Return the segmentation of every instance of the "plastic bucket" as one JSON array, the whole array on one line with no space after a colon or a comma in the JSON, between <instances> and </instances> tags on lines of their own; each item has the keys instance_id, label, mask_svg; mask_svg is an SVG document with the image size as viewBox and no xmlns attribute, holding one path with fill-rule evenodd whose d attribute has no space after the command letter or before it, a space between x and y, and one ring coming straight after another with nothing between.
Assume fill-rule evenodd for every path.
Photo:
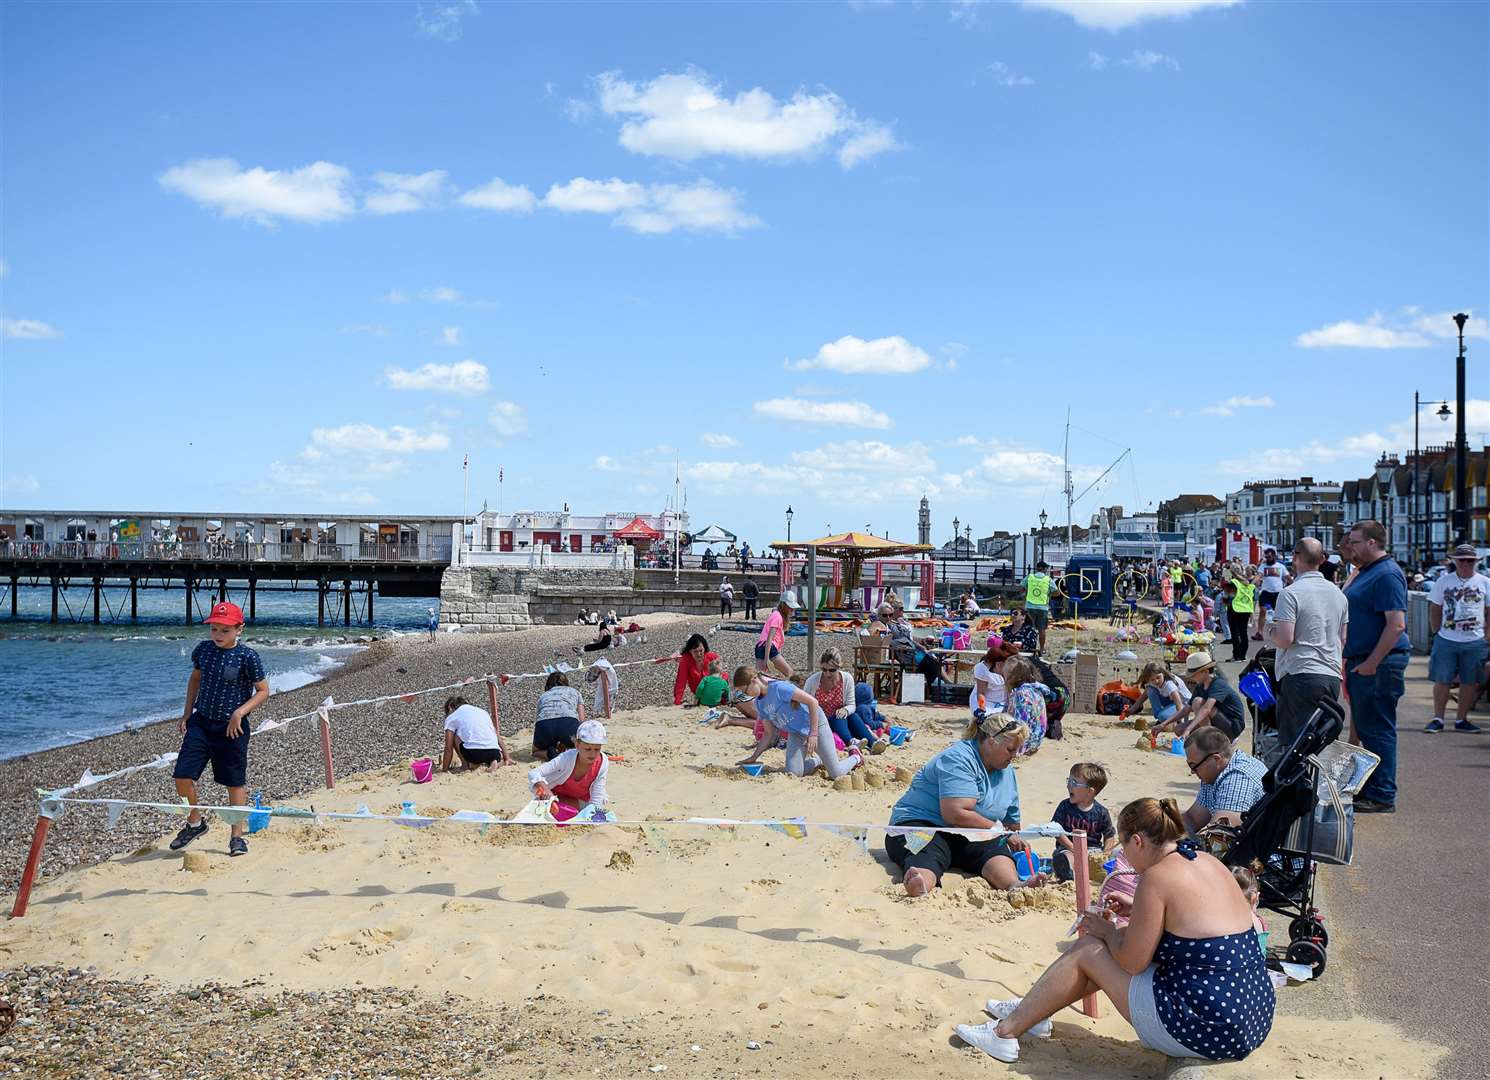
<instances>
[{"instance_id":1,"label":"plastic bucket","mask_svg":"<svg viewBox=\"0 0 1490 1080\"><path fill-rule=\"evenodd\" d=\"M762 775L765 765L758 762L757 763L740 764L740 768L753 778Z\"/></svg>"},{"instance_id":2,"label":"plastic bucket","mask_svg":"<svg viewBox=\"0 0 1490 1080\"><path fill-rule=\"evenodd\" d=\"M1027 849L1015 853L1014 861L1017 873L1021 880L1028 879L1040 871L1040 858Z\"/></svg>"},{"instance_id":3,"label":"plastic bucket","mask_svg":"<svg viewBox=\"0 0 1490 1080\"><path fill-rule=\"evenodd\" d=\"M910 734L910 729L904 727L892 726L889 730L889 738L891 745L898 746L903 744L907 739Z\"/></svg>"},{"instance_id":4,"label":"plastic bucket","mask_svg":"<svg viewBox=\"0 0 1490 1080\"><path fill-rule=\"evenodd\" d=\"M1269 679L1265 672L1259 670L1250 672L1240 678L1238 688L1260 709L1272 709L1277 702Z\"/></svg>"},{"instance_id":5,"label":"plastic bucket","mask_svg":"<svg viewBox=\"0 0 1490 1080\"><path fill-rule=\"evenodd\" d=\"M1183 740L1177 737L1170 743L1170 754L1177 756L1185 756L1185 749Z\"/></svg>"},{"instance_id":6,"label":"plastic bucket","mask_svg":"<svg viewBox=\"0 0 1490 1080\"><path fill-rule=\"evenodd\" d=\"M413 779L415 783L423 784L431 781L433 774L433 761L427 757L412 760L410 766Z\"/></svg>"},{"instance_id":7,"label":"plastic bucket","mask_svg":"<svg viewBox=\"0 0 1490 1080\"><path fill-rule=\"evenodd\" d=\"M251 835L269 826L271 816L271 809L263 806L261 793L257 792L254 795L254 804L255 810L251 811L248 817L248 830Z\"/></svg>"}]
</instances>

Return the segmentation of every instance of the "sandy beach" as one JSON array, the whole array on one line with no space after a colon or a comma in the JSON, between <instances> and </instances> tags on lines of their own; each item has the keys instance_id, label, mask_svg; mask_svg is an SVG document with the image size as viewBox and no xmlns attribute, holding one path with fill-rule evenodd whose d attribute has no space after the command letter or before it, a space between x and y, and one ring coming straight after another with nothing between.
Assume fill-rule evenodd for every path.
<instances>
[{"instance_id":1,"label":"sandy beach","mask_svg":"<svg viewBox=\"0 0 1490 1080\"><path fill-rule=\"evenodd\" d=\"M463 1018L490 1025L488 1053L435 1061L415 1074L508 1077L591 1075L796 1076L851 1072L859 1076L1147 1077L1163 1073L1164 1058L1143 1048L1109 1003L1095 1022L1071 1010L1056 1019L1054 1040L1026 1040L1018 1065L1002 1066L954 1039L953 1024L979 1020L984 999L1021 993L1060 948L1075 911L1071 887L1050 887L1012 898L954 873L929 898L905 899L875 834L867 855L849 840L815 828L801 841L756 827L491 828L276 822L254 837L250 857L229 861L220 822L190 850L207 853L206 870L191 873L164 846L166 820L130 810L155 838L135 853L59 874L38 887L30 914L0 930L0 966L48 964L95 970L102 986L147 979L154 1000L173 1002L176 1035L164 1035L159 1076L226 1076L190 1054L191 1015L210 1023L193 986L238 1002L277 1046L288 1014L313 1016L323 998L364 1014L365 1028L385 1030L415 1014L436 1033L441 1009L467 1037ZM700 727L698 710L651 706L619 714L611 725L613 809L626 819L804 817L811 821L883 822L902 789L892 769L913 769L959 734L963 711L915 706L885 709L918 736L869 763L887 784L857 792L783 775L779 751L767 755L768 773L754 780L733 769L748 735ZM1374 1021L1322 1019L1312 1000L1335 991L1326 983L1282 990L1272 1036L1251 1059L1212 1070L1216 1077L1429 1076L1442 1051ZM1018 766L1025 821L1044 821L1062 796L1065 773L1075 760L1100 760L1113 776L1102 802L1114 811L1138 795L1191 796L1181 760L1136 749L1134 732L1109 718L1069 716L1065 737ZM309 790L294 801L321 810L393 812L406 799L435 815L466 808L510 815L527 801L524 767L448 776L415 786L403 760L340 779L335 791ZM379 1075L346 1065L329 1043L324 1059L265 1070L267 1076ZM75 1059L82 1075L117 1073L106 1039ZM39 1061L27 1027L9 1035L17 1063ZM101 832L101 810L71 814Z\"/></svg>"}]
</instances>

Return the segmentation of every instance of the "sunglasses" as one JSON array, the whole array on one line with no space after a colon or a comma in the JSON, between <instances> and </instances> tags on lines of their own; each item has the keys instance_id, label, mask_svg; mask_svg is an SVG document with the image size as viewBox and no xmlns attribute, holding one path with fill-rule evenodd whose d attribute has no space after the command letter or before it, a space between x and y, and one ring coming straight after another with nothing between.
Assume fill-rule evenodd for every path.
<instances>
[{"instance_id":1,"label":"sunglasses","mask_svg":"<svg viewBox=\"0 0 1490 1080\"><path fill-rule=\"evenodd\" d=\"M1198 770L1202 766L1211 758L1217 756L1215 752L1208 754L1197 762L1193 763L1187 763L1188 769L1193 774L1198 774Z\"/></svg>"},{"instance_id":2,"label":"sunglasses","mask_svg":"<svg viewBox=\"0 0 1490 1080\"><path fill-rule=\"evenodd\" d=\"M1066 783L1068 789L1073 789L1087 787L1088 789L1091 785L1074 778L1067 778Z\"/></svg>"}]
</instances>

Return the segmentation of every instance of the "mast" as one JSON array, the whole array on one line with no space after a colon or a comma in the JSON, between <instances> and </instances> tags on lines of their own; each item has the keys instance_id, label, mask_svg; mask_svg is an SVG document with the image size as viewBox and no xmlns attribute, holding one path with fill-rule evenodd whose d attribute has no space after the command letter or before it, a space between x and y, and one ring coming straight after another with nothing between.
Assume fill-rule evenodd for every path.
<instances>
[{"instance_id":1,"label":"mast","mask_svg":"<svg viewBox=\"0 0 1490 1080\"><path fill-rule=\"evenodd\" d=\"M1072 476L1069 464L1070 409L1068 405L1068 414L1066 424L1063 463L1064 491L1067 508L1067 563L1073 555L1073 528L1072 519L1074 498L1073 493Z\"/></svg>"}]
</instances>

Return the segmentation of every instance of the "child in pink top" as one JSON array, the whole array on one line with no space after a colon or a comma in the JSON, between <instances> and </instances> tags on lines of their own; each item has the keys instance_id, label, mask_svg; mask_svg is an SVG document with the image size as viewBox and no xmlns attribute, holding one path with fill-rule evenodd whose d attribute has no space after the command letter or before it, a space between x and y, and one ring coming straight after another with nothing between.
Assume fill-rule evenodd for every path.
<instances>
[{"instance_id":1,"label":"child in pink top","mask_svg":"<svg viewBox=\"0 0 1490 1080\"><path fill-rule=\"evenodd\" d=\"M765 620L754 650L756 670L765 672L773 666L782 678L790 679L794 672L781 653L784 647L785 623L800 606L793 591L789 590L782 593L777 605Z\"/></svg>"}]
</instances>

